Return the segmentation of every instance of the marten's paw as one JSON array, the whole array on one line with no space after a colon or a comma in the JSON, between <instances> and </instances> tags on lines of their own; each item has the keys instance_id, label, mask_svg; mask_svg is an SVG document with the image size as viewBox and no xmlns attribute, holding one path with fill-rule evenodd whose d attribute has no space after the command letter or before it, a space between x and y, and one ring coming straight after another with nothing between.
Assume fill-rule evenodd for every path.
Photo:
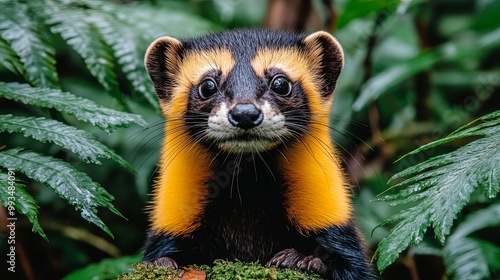
<instances>
[{"instance_id":1,"label":"marten's paw","mask_svg":"<svg viewBox=\"0 0 500 280\"><path fill-rule=\"evenodd\" d=\"M172 259L168 257L161 257L157 259L152 261L145 261L142 263L147 264L152 264L158 266L170 267L173 268L178 269L178 266L176 262Z\"/></svg>"},{"instance_id":2,"label":"marten's paw","mask_svg":"<svg viewBox=\"0 0 500 280\"><path fill-rule=\"evenodd\" d=\"M267 264L272 265L279 267L286 268L299 269L305 271L311 271L311 270L323 275L326 273L327 269L326 265L318 258L311 255L307 256L303 255L295 249L292 248L283 250L274 255L274 256Z\"/></svg>"}]
</instances>

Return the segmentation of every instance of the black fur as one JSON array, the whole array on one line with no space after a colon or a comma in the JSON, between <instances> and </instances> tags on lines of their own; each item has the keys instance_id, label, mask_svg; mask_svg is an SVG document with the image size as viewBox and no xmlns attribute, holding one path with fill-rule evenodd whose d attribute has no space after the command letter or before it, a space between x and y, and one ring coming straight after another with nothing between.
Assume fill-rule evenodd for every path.
<instances>
[{"instance_id":1,"label":"black fur","mask_svg":"<svg viewBox=\"0 0 500 280\"><path fill-rule=\"evenodd\" d=\"M302 48L302 40L306 37L302 34L292 33L288 32L262 29L241 29L239 30L230 30L189 39L181 40L186 51L197 50L207 50L225 48L232 50L234 56L237 62L248 63L253 57L258 47L283 48L289 47Z\"/></svg>"},{"instance_id":2,"label":"black fur","mask_svg":"<svg viewBox=\"0 0 500 280\"><path fill-rule=\"evenodd\" d=\"M272 152L261 157L245 154L241 156L229 155L219 155L217 164L219 172L207 185L210 194L207 198L201 226L188 237L174 236L150 232L143 261L152 261L166 256L175 260L180 267L190 264L212 264L215 259L221 259L267 262L277 253L286 249L293 248L305 256L313 256L320 259L326 265L327 271L324 278L331 279L372 279L373 277L354 223L339 227L335 226L307 235L300 234L289 222L285 212L283 191L283 175L269 170L277 170L275 158L279 156Z\"/></svg>"}]
</instances>

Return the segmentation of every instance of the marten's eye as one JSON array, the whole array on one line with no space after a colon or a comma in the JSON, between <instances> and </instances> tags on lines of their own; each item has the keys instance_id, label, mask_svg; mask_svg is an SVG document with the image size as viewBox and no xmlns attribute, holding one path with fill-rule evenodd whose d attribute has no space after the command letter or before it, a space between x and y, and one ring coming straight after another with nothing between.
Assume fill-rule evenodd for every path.
<instances>
[{"instance_id":1,"label":"marten's eye","mask_svg":"<svg viewBox=\"0 0 500 280\"><path fill-rule=\"evenodd\" d=\"M291 83L288 79L283 76L279 75L281 76L276 76L271 82L270 86L271 90L277 94L282 96L286 96L290 94L291 92L292 87Z\"/></svg>"},{"instance_id":2,"label":"marten's eye","mask_svg":"<svg viewBox=\"0 0 500 280\"><path fill-rule=\"evenodd\" d=\"M208 78L204 80L199 87L199 94L201 98L206 99L207 99L213 96L218 91L216 82L211 78Z\"/></svg>"}]
</instances>

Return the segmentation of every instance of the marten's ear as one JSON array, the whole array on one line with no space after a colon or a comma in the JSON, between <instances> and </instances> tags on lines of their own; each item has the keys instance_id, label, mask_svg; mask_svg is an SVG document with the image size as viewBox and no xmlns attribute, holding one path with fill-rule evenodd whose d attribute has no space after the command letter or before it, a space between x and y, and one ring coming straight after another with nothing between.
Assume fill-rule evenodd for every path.
<instances>
[{"instance_id":1,"label":"marten's ear","mask_svg":"<svg viewBox=\"0 0 500 280\"><path fill-rule=\"evenodd\" d=\"M323 98L329 98L333 92L335 88L337 80L342 70L344 61L342 47L334 37L328 33L323 31L319 31L307 36L304 40L304 44L309 54L310 58L314 60L317 68L316 73L318 80L321 81L321 94Z\"/></svg>"},{"instance_id":2,"label":"marten's ear","mask_svg":"<svg viewBox=\"0 0 500 280\"><path fill-rule=\"evenodd\" d=\"M145 65L148 73L153 83L156 92L161 101L170 101L173 83L173 78L178 69L180 62L180 53L182 49L182 43L178 40L174 38L166 36L157 39L150 45L146 52L145 59Z\"/></svg>"}]
</instances>

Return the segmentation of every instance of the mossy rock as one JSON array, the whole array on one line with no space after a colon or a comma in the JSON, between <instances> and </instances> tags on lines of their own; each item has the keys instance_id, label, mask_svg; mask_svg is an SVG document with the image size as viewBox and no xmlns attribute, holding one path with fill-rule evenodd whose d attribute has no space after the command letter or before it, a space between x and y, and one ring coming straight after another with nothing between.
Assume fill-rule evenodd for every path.
<instances>
[{"instance_id":1,"label":"mossy rock","mask_svg":"<svg viewBox=\"0 0 500 280\"><path fill-rule=\"evenodd\" d=\"M288 280L286 279L316 280L323 279L315 274L289 269L276 268L276 267L254 263L234 262L218 260L214 262L214 266L191 266L181 269L176 269L157 266L150 264L146 265L141 263L135 265L131 273L119 276L117 280L176 280L183 279L188 280L193 279L204 280L202 279L211 280L256 279L266 279Z\"/></svg>"}]
</instances>

